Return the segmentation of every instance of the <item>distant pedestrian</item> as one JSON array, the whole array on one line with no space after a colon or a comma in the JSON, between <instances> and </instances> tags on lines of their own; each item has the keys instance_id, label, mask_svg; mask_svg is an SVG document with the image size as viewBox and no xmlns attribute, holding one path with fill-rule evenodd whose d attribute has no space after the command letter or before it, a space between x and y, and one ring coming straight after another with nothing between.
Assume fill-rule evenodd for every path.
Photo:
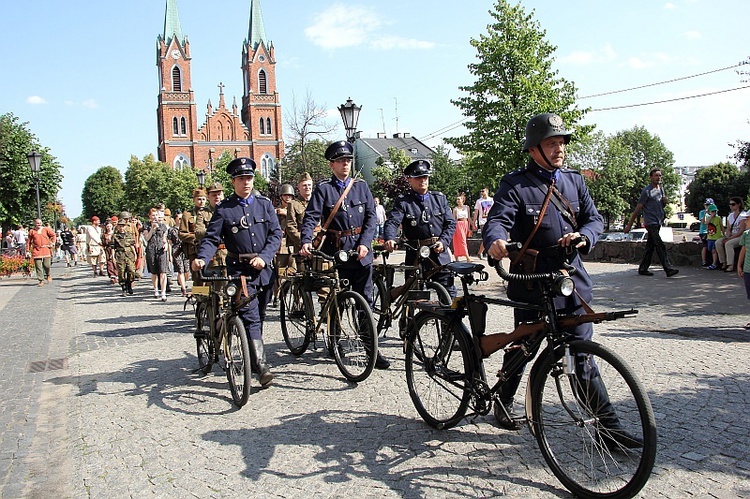
<instances>
[{"instance_id":1,"label":"distant pedestrian","mask_svg":"<svg viewBox=\"0 0 750 499\"><path fill-rule=\"evenodd\" d=\"M376 215L377 221L375 239L382 243L383 237L383 232L384 226L386 219L386 213L385 208L381 205L378 197L374 197L373 199L375 206Z\"/></svg>"},{"instance_id":2,"label":"distant pedestrian","mask_svg":"<svg viewBox=\"0 0 750 499\"><path fill-rule=\"evenodd\" d=\"M53 230L49 227L44 227L41 219L34 220L34 228L29 232L28 239L27 256L33 259L39 286L43 286L46 280L47 284L52 281L51 268L52 253L55 246L56 236Z\"/></svg>"},{"instance_id":3,"label":"distant pedestrian","mask_svg":"<svg viewBox=\"0 0 750 499\"><path fill-rule=\"evenodd\" d=\"M707 248L707 239L708 233L707 226L704 219L708 213L707 209L709 205L714 204L713 198L706 198L704 202L704 209L700 210L698 218L700 223L699 228L699 236L702 248L701 251L701 266L705 268L709 266L713 261L709 262L709 257L711 253Z\"/></svg>"},{"instance_id":4,"label":"distant pedestrian","mask_svg":"<svg viewBox=\"0 0 750 499\"><path fill-rule=\"evenodd\" d=\"M175 225L169 228L168 234L168 238L171 247L173 268L176 275L179 286L180 285L182 296L187 296L187 291L186 284L190 274L190 262L184 251L183 244L179 237L179 227L181 226L182 212L175 215L174 221Z\"/></svg>"},{"instance_id":5,"label":"distant pedestrian","mask_svg":"<svg viewBox=\"0 0 750 499\"><path fill-rule=\"evenodd\" d=\"M122 291L122 296L129 295L133 295L133 291L132 284L136 277L136 260L137 256L135 239L132 232L128 228L128 223L126 219L120 218L117 223L116 230L111 243L117 268L118 278Z\"/></svg>"},{"instance_id":6,"label":"distant pedestrian","mask_svg":"<svg viewBox=\"0 0 750 499\"><path fill-rule=\"evenodd\" d=\"M86 227L86 242L88 258L89 262L92 267L95 277L104 275L103 269L104 259L104 252L102 242L102 230L100 226L100 218L94 215L91 219L91 225Z\"/></svg>"},{"instance_id":7,"label":"distant pedestrian","mask_svg":"<svg viewBox=\"0 0 750 499\"><path fill-rule=\"evenodd\" d=\"M465 195L462 193L457 196L456 201L456 206L453 210L453 215L456 221L456 229L454 233L452 242L453 246L453 252L454 256L457 261L463 256L469 263L471 260L468 250L467 239L470 237L473 225L470 207L465 205Z\"/></svg>"},{"instance_id":8,"label":"distant pedestrian","mask_svg":"<svg viewBox=\"0 0 750 499\"><path fill-rule=\"evenodd\" d=\"M639 275L651 276L654 274L649 271L654 251L656 251L667 277L675 276L680 271L672 266L664 243L659 232L665 218L664 208L667 204L667 199L662 186L662 171L658 168L652 168L650 172L650 184L644 188L634 211L628 223L624 228L624 233L629 233L632 226L641 211L643 211L644 221L648 236L645 252L638 271Z\"/></svg>"},{"instance_id":9,"label":"distant pedestrian","mask_svg":"<svg viewBox=\"0 0 750 499\"><path fill-rule=\"evenodd\" d=\"M489 187L484 187L480 192L480 198L475 203L473 221L477 232L483 235L483 228L487 220L488 215L494 203L494 199L489 197ZM478 251L480 260L484 258L484 243L482 242Z\"/></svg>"},{"instance_id":10,"label":"distant pedestrian","mask_svg":"<svg viewBox=\"0 0 750 499\"><path fill-rule=\"evenodd\" d=\"M75 239L75 236L68 226L64 226L60 233L61 247L66 265L67 268L73 265L77 265L77 251Z\"/></svg>"},{"instance_id":11,"label":"distant pedestrian","mask_svg":"<svg viewBox=\"0 0 750 499\"><path fill-rule=\"evenodd\" d=\"M152 208L149 212L150 224L143 229L146 242L146 260L147 268L151 276L153 287L154 297L162 301L166 301L167 274L169 263L169 256L167 252L168 245L167 236L168 228L161 220L161 212L156 208Z\"/></svg>"}]
</instances>

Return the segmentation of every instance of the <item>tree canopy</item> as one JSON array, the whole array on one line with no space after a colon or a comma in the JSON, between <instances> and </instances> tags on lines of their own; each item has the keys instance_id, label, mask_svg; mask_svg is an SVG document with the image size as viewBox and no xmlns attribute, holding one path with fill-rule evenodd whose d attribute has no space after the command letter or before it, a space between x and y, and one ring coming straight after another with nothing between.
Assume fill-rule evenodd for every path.
<instances>
[{"instance_id":1,"label":"tree canopy","mask_svg":"<svg viewBox=\"0 0 750 499\"><path fill-rule=\"evenodd\" d=\"M700 169L696 174L695 178L687 188L686 203L688 210L697 216L704 207L703 204L706 198L712 198L719 209L719 214L725 215L729 213L729 198L733 196L741 197L745 203L745 209L748 209L747 198L750 185L750 172L745 171L740 172L736 166L730 163L724 162Z\"/></svg>"},{"instance_id":2,"label":"tree canopy","mask_svg":"<svg viewBox=\"0 0 750 499\"><path fill-rule=\"evenodd\" d=\"M6 228L22 223L28 225L37 217L35 178L30 168L27 156L31 151L38 151L42 156L39 177L40 204L42 208L42 219L46 222L52 222L55 214L45 208L49 205L57 206L56 196L61 187L62 178L61 167L48 148L41 145L28 127L28 122L21 123L18 117L9 112L0 116L0 223Z\"/></svg>"},{"instance_id":3,"label":"tree canopy","mask_svg":"<svg viewBox=\"0 0 750 499\"><path fill-rule=\"evenodd\" d=\"M532 116L544 112L556 112L570 128L583 117L586 111L576 108L575 85L561 77L552 68L556 48L545 40L546 33L533 18L533 14L527 14L521 4L512 5L506 0L496 0L490 14L494 21L478 39L471 39L470 43L477 51L478 62L469 65L469 71L476 79L474 83L459 88L469 94L452 101L468 119L465 124L469 132L463 136L445 139L463 154L471 153L465 161L475 182L479 184L497 185L503 174L525 166L527 159L521 152L527 122ZM585 135L589 129L579 128L578 135Z\"/></svg>"},{"instance_id":4,"label":"tree canopy","mask_svg":"<svg viewBox=\"0 0 750 499\"><path fill-rule=\"evenodd\" d=\"M121 172L117 169L111 166L103 166L93 174L86 179L81 196L84 219L89 220L94 216L98 216L102 220L112 215L118 214L123 208L124 183Z\"/></svg>"}]
</instances>

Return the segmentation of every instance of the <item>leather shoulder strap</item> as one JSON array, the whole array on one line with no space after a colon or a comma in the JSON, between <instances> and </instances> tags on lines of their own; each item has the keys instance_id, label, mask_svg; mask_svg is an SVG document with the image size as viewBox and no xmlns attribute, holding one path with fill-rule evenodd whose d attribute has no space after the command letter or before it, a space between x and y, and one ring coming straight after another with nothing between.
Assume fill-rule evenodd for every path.
<instances>
[{"instance_id":1,"label":"leather shoulder strap","mask_svg":"<svg viewBox=\"0 0 750 499\"><path fill-rule=\"evenodd\" d=\"M326 231L332 220L335 215L339 209L345 198L351 189L355 182L355 178L351 178L349 183L346 187L342 193L340 197L334 206L331 212L322 226L322 231Z\"/></svg>"}]
</instances>

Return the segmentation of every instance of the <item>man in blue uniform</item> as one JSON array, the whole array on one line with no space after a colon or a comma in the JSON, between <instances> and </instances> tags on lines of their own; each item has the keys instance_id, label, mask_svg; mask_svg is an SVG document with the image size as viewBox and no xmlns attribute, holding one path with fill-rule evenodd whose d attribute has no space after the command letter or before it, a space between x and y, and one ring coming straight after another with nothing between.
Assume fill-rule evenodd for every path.
<instances>
[{"instance_id":1,"label":"man in blue uniform","mask_svg":"<svg viewBox=\"0 0 750 499\"><path fill-rule=\"evenodd\" d=\"M239 157L227 164L226 170L232 177L234 194L217 205L207 228L192 266L197 271L212 259L223 239L227 252L226 261L228 275L247 275L247 283L258 291L258 296L238 312L248 334L254 371L258 373L261 388L266 388L274 378L267 364L262 337L262 331L266 308L271 298L276 271L273 265L274 257L280 248L282 233L279 222L270 199L253 193L256 164L251 158Z\"/></svg>"},{"instance_id":2,"label":"man in blue uniform","mask_svg":"<svg viewBox=\"0 0 750 499\"><path fill-rule=\"evenodd\" d=\"M384 246L387 251L393 251L396 246L397 229L401 224L403 237L408 240L409 245L416 247L427 245L433 247L428 261L423 262L423 271L427 272L437 266L449 263L452 259L448 250L455 231L456 223L444 193L428 190L432 164L425 160L418 160L409 164L404 171L411 188L408 192L398 195L384 225ZM444 285L449 291L451 296L455 296L452 274L444 270L431 279ZM411 266L417 263L417 251L406 249L405 262Z\"/></svg>"},{"instance_id":3,"label":"man in blue uniform","mask_svg":"<svg viewBox=\"0 0 750 499\"><path fill-rule=\"evenodd\" d=\"M592 298L592 282L584 267L579 253L589 253L603 230L603 221L579 172L563 168L565 148L571 137L562 119L557 114L545 113L531 118L527 125L523 152L528 152L531 157L526 169L513 172L503 177L495 195L483 235L483 242L490 256L498 260L508 256L506 241L526 242L537 224L546 194L551 189L553 194L537 230L528 247L539 251L535 269L524 270L542 272L560 270L566 262L577 269L573 276L578 293L568 297L557 297L554 304L560 313L586 314L583 301L590 302ZM595 369L584 367L583 359L577 359L576 372L587 384L587 395L592 406L597 407L601 423L618 435L617 443L629 447L642 446L642 442L622 431L621 425L607 395L604 384ZM499 398L504 408L495 403L495 416L501 426L511 430L520 428L513 413L513 398L524 372L522 368L511 376L500 391ZM508 296L521 301L538 302L540 294L536 288L529 289L526 283L514 282L508 284ZM594 331L590 322L573 328L568 332L578 339L590 340ZM516 323L539 319L535 312L516 309L514 316ZM513 349L506 353L504 363L524 353L522 349Z\"/></svg>"},{"instance_id":4,"label":"man in blue uniform","mask_svg":"<svg viewBox=\"0 0 750 499\"><path fill-rule=\"evenodd\" d=\"M347 141L338 141L329 145L325 152L325 156L329 163L333 173L331 178L318 183L307 206L300 230L301 236L301 247L299 253L304 257L311 256L312 242L315 228L319 223L324 224L349 183L354 182L325 232L325 239L320 250L328 254L332 254L340 250L355 250L358 256L340 267L338 276L349 281L352 289L362 295L372 307L372 266L373 259L371 244L375 234L377 223L374 201L368 185L364 180L356 180L350 177L353 157L353 145ZM389 368L389 362L379 353L374 367L384 369Z\"/></svg>"}]
</instances>

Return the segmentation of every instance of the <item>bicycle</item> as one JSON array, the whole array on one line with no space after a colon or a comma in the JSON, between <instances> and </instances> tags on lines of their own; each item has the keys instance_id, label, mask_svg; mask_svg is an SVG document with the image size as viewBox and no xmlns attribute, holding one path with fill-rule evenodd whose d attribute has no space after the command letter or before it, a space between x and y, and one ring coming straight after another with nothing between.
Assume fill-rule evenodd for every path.
<instances>
[{"instance_id":1,"label":"bicycle","mask_svg":"<svg viewBox=\"0 0 750 499\"><path fill-rule=\"evenodd\" d=\"M192 295L197 300L196 311L196 341L199 370L205 374L211 372L214 363L219 364L227 375L233 400L238 407L244 406L248 400L251 383L252 372L249 342L243 322L238 315L238 311L257 296L257 292L241 298L237 296L240 290L236 282L241 280L241 276L222 276L219 269L201 270L201 279L208 283L225 283L217 289L213 285L193 286Z\"/></svg>"},{"instance_id":2,"label":"bicycle","mask_svg":"<svg viewBox=\"0 0 750 499\"><path fill-rule=\"evenodd\" d=\"M332 262L333 266L326 270L312 270L310 262L298 266L298 272L288 277L281 290L280 311L281 326L284 340L291 353L296 356L302 355L312 343L316 350L319 339L324 342L344 377L351 382L364 381L371 374L376 361L378 344L374 320L367 301L358 293L349 289L347 281L339 278L337 268L357 253L340 251L333 255L328 255L318 250L312 250L312 254L324 261ZM319 311L316 315L313 293L323 288L328 288L328 293L323 300Z\"/></svg>"},{"instance_id":3,"label":"bicycle","mask_svg":"<svg viewBox=\"0 0 750 499\"><path fill-rule=\"evenodd\" d=\"M488 414L494 402L496 411L503 411L506 418L512 418L497 396L501 387L526 359L530 360L546 340L546 346L532 366L527 382L525 415L514 420L529 427L549 467L564 486L577 496L592 498L620 498L635 496L647 482L654 465L657 441L654 413L645 389L631 369L619 356L604 346L592 341L572 340L563 330L582 323L615 320L638 313L635 309L580 315L558 315L553 302L554 296L570 296L574 291L573 279L561 272L524 275L507 273L499 264L495 268L504 280L541 284L541 303L532 304L471 294L469 286L475 282L488 280L489 276L481 264L454 262L447 266L462 282L464 296L455 301L452 308L424 301L416 304L420 311L408 331L405 368L410 396L419 414L429 425L438 429L452 428L468 413L474 417ZM538 321L520 324L510 333L485 334L488 304L532 310L541 314ZM491 387L485 375L483 359L511 344L524 353L498 371L498 381ZM463 321L466 316L469 320L470 333Z\"/></svg>"},{"instance_id":4,"label":"bicycle","mask_svg":"<svg viewBox=\"0 0 750 499\"><path fill-rule=\"evenodd\" d=\"M406 326L413 318L415 309L413 303L418 300L436 300L445 305L451 305L452 299L447 289L440 283L430 280L435 275L444 270L444 266L435 264L429 271L423 272L422 265L425 260L429 261L431 247L424 245L417 247L412 246L406 241L402 240L397 243L398 247L417 251L417 260L414 265L403 264L399 265L389 265L387 260L391 252L384 251L384 245L373 245L374 258L382 257L382 263L373 265L373 315L376 319L378 334L382 337L396 319L399 319L399 334L403 340ZM397 287L393 285L396 271L405 273L405 280L403 284Z\"/></svg>"}]
</instances>

